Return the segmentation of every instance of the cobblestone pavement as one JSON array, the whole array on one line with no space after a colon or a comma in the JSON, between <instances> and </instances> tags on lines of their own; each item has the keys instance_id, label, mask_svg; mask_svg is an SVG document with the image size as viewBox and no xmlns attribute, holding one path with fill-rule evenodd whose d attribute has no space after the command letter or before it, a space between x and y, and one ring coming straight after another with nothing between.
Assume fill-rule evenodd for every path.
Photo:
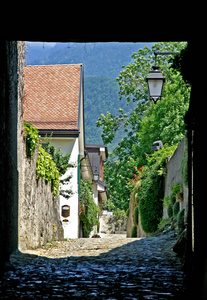
<instances>
[{"instance_id":1,"label":"cobblestone pavement","mask_svg":"<svg viewBox=\"0 0 207 300\"><path fill-rule=\"evenodd\" d=\"M55 244L48 244L46 248L21 252L11 257L11 264L5 272L0 283L0 299L184 299L185 289L185 278L181 261L171 249L176 239L174 231L160 237L154 237L139 239L127 239L122 236L114 235L98 239L83 239L71 240L67 242L55 242Z\"/></svg>"}]
</instances>

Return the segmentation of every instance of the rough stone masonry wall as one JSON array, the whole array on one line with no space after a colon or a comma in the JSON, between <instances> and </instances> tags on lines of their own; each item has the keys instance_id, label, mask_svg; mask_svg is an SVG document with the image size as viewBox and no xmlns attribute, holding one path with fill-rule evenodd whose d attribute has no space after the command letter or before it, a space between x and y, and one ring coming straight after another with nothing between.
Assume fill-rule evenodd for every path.
<instances>
[{"instance_id":1,"label":"rough stone masonry wall","mask_svg":"<svg viewBox=\"0 0 207 300\"><path fill-rule=\"evenodd\" d=\"M18 158L19 188L18 193L19 197L18 206L18 240L20 249L33 249L43 245L49 240L55 240L53 239L63 240L63 231L59 214L59 196L53 197L51 190L51 185L42 179L36 180L36 162L38 155L38 149L36 149L32 160L28 159L26 155L26 146L23 135L24 135L23 119L24 117L23 112L24 90L24 66L25 62L24 55L25 46L24 42L18 42L18 136Z\"/></svg>"},{"instance_id":2,"label":"rough stone masonry wall","mask_svg":"<svg viewBox=\"0 0 207 300\"><path fill-rule=\"evenodd\" d=\"M182 140L175 151L173 155L168 162L166 166L167 168L167 174L165 178L165 184L164 189L165 193L165 197L171 194L171 188L172 184L176 183L180 183L182 185L183 189L183 201L180 202L180 209L184 208L185 210L185 214L187 214L188 204L188 187L186 187L183 181L182 176L182 172L181 167L183 156L184 156L185 138L182 139ZM168 218L167 212L167 208L163 208L163 218Z\"/></svg>"},{"instance_id":3,"label":"rough stone masonry wall","mask_svg":"<svg viewBox=\"0 0 207 300\"><path fill-rule=\"evenodd\" d=\"M132 229L135 224L133 219L134 211L135 208L138 204L136 200L135 199L135 193L133 193L130 195L129 208L128 212L127 227L127 238L130 238L131 236ZM147 235L144 231L142 227L142 225L140 221L139 222L137 226L137 237L146 237Z\"/></svg>"},{"instance_id":4,"label":"rough stone masonry wall","mask_svg":"<svg viewBox=\"0 0 207 300\"><path fill-rule=\"evenodd\" d=\"M23 250L24 249L34 249L40 246L43 246L47 241L58 240L63 240L63 231L60 219L59 212L59 196L53 197L53 194L51 190L51 184L47 183L43 178L36 179L36 163L38 155L38 149L36 149L35 153L32 160L26 159L26 149L24 144L24 155L22 163L23 169L22 180L21 184L23 184L23 194L19 202L20 209L19 212L19 248Z\"/></svg>"}]
</instances>

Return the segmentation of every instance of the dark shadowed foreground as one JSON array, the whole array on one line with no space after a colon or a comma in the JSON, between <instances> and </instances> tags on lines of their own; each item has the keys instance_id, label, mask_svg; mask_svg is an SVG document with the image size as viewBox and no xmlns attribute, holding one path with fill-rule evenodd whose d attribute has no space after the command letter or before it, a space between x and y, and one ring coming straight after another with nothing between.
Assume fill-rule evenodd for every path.
<instances>
[{"instance_id":1,"label":"dark shadowed foreground","mask_svg":"<svg viewBox=\"0 0 207 300\"><path fill-rule=\"evenodd\" d=\"M47 246L46 249L31 250L26 253L19 253L11 257L11 264L4 273L0 284L0 299L94 299L183 299L185 292L186 281L181 261L171 249L176 239L174 231L160 237L155 237L139 239L127 239L120 235L113 235L104 238L96 239L83 239L71 240L67 242L56 242Z\"/></svg>"}]
</instances>

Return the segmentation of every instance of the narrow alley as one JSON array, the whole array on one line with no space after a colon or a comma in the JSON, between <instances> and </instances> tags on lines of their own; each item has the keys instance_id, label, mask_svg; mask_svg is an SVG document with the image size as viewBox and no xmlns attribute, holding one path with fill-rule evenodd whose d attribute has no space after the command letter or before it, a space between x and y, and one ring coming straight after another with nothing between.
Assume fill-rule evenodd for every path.
<instances>
[{"instance_id":1,"label":"narrow alley","mask_svg":"<svg viewBox=\"0 0 207 300\"><path fill-rule=\"evenodd\" d=\"M22 252L12 256L11 263L3 275L0 284L0 299L115 299L178 299L183 298L185 291L185 277L181 261L171 249L176 239L175 231L159 237L127 239L122 235L111 235L104 238L88 239L80 239L50 243L44 248Z\"/></svg>"}]
</instances>

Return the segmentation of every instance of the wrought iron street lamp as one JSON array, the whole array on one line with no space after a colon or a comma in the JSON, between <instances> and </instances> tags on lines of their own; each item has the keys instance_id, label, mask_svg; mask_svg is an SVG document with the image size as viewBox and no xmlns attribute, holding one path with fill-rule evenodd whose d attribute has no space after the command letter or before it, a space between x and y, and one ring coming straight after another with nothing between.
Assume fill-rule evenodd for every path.
<instances>
[{"instance_id":1,"label":"wrought iron street lamp","mask_svg":"<svg viewBox=\"0 0 207 300\"><path fill-rule=\"evenodd\" d=\"M95 170L95 172L93 174L93 178L94 182L97 182L99 179L99 175L97 170Z\"/></svg>"},{"instance_id":2,"label":"wrought iron street lamp","mask_svg":"<svg viewBox=\"0 0 207 300\"><path fill-rule=\"evenodd\" d=\"M154 65L149 73L148 77L146 79L148 86L149 98L155 102L156 104L157 100L161 99L163 87L165 80L159 67L159 66Z\"/></svg>"},{"instance_id":3,"label":"wrought iron street lamp","mask_svg":"<svg viewBox=\"0 0 207 300\"><path fill-rule=\"evenodd\" d=\"M152 70L150 71L148 76L146 79L148 86L149 98L155 102L156 103L162 97L162 93L165 80L165 79L162 74L162 72L157 64L157 55L167 55L178 54L178 52L159 52L155 51L154 53L155 57L155 64L156 65L152 66Z\"/></svg>"},{"instance_id":4,"label":"wrought iron street lamp","mask_svg":"<svg viewBox=\"0 0 207 300\"><path fill-rule=\"evenodd\" d=\"M90 169L95 168L94 172L92 169L93 177L93 181L96 182L99 180L99 174L97 168L97 166L85 165L81 165L81 167L89 167L92 168Z\"/></svg>"}]
</instances>

